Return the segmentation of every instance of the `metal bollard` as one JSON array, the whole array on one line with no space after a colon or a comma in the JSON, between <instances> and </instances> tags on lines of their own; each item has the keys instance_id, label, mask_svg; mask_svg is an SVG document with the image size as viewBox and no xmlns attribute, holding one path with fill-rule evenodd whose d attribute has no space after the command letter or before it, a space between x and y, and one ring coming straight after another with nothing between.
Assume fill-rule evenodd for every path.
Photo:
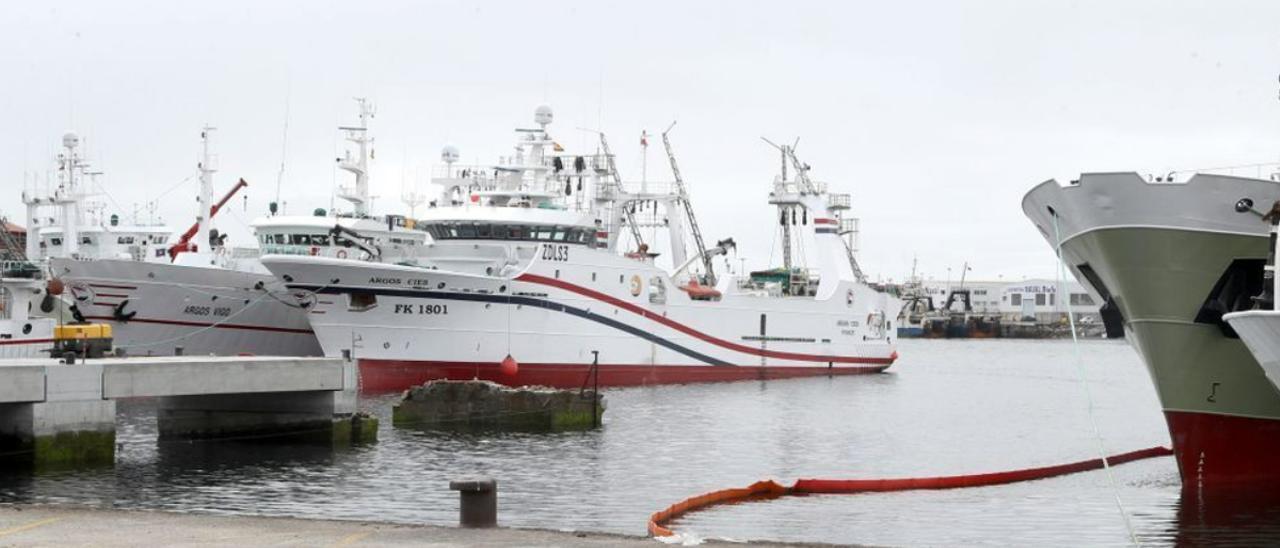
<instances>
[{"instance_id":1,"label":"metal bollard","mask_svg":"<svg viewBox=\"0 0 1280 548\"><path fill-rule=\"evenodd\" d=\"M66 364L71 365L76 363L76 353L72 351L68 351L63 353L63 363Z\"/></svg>"},{"instance_id":2,"label":"metal bollard","mask_svg":"<svg viewBox=\"0 0 1280 548\"><path fill-rule=\"evenodd\" d=\"M490 478L470 480L451 481L449 485L451 490L460 491L460 526L468 528L483 528L497 526L497 504L496 481Z\"/></svg>"},{"instance_id":3,"label":"metal bollard","mask_svg":"<svg viewBox=\"0 0 1280 548\"><path fill-rule=\"evenodd\" d=\"M180 346L176 346L174 349L174 356L183 356L184 354L184 347Z\"/></svg>"}]
</instances>

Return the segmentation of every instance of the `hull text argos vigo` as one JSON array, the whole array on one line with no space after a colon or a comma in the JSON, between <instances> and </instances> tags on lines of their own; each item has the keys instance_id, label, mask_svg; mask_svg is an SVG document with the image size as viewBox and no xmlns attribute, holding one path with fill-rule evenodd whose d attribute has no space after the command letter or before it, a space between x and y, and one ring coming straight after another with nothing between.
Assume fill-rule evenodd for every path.
<instances>
[{"instance_id":1,"label":"hull text argos vigo","mask_svg":"<svg viewBox=\"0 0 1280 548\"><path fill-rule=\"evenodd\" d=\"M1252 210L1253 202L1270 204L1280 193L1280 185L1273 181L1198 173L1185 182L1150 182L1135 173L1087 173L1065 187L1052 180L1033 188L1023 199L1023 209L1052 247L1061 248L1062 258L1084 286L1121 315L1128 338L1146 363L1163 407L1184 486L1198 488L1280 485L1280 395L1233 329L1223 319L1224 314L1253 308L1262 290L1263 268L1268 252L1267 227Z\"/></svg>"},{"instance_id":2,"label":"hull text argos vigo","mask_svg":"<svg viewBox=\"0 0 1280 548\"><path fill-rule=\"evenodd\" d=\"M861 282L834 209L848 206L812 181L789 149L783 149L785 161L795 166L796 179L777 178L771 200L780 207L787 237L803 238L814 268L792 265L789 250L784 268L716 280L713 259L732 250L732 240L705 247L664 134L676 182L670 185L641 184L639 192L629 192L619 181L606 141L601 137L602 155L566 155L547 133L551 110L540 106L536 116L540 129L520 130L516 156L495 167L458 167L454 149L445 149L445 166L435 181L444 191L421 221L434 240L419 259L392 264L328 257L266 255L262 263L292 289L316 292L316 307L309 319L327 355L351 354L359 360L364 391L396 390L432 379L489 379L504 383L578 387L592 382L613 386L881 372L896 359L885 311L898 309L897 301ZM633 253L617 253L621 230L634 241L660 228L666 232L671 269L659 267L649 245L633 242ZM695 250L686 253L686 231L693 236Z\"/></svg>"}]
</instances>

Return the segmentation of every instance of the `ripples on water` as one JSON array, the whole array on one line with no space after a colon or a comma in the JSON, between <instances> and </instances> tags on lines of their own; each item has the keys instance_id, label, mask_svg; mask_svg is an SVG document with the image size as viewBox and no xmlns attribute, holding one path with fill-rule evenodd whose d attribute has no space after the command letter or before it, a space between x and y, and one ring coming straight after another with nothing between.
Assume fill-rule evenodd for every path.
<instances>
[{"instance_id":1,"label":"ripples on water","mask_svg":"<svg viewBox=\"0 0 1280 548\"><path fill-rule=\"evenodd\" d=\"M156 443L154 411L147 402L122 403L115 469L3 479L0 500L215 513L337 518L452 525L456 522L456 494L446 488L450 478L482 474L499 478L501 523L511 526L643 534L648 514L693 494L773 477L787 484L799 477L862 478L961 474L1045 465L1096 457L1096 445L1069 341L902 341L900 361L884 375L609 390L604 430L584 433L483 435L430 433L391 428L389 414L395 396L366 400L362 405L384 418L378 444L349 450L281 443ZM677 520L674 529L704 537L901 545L1123 545L1129 538L1105 473L1090 473L990 488L874 494L795 497L716 508ZM1113 468L1119 494L1142 543L1162 544L1234 541L1252 545L1276 538L1280 504L1206 506L1182 499L1174 460L1161 458ZM1121 342L1083 342L1081 350L1108 454L1170 443L1149 378L1133 351Z\"/></svg>"}]
</instances>

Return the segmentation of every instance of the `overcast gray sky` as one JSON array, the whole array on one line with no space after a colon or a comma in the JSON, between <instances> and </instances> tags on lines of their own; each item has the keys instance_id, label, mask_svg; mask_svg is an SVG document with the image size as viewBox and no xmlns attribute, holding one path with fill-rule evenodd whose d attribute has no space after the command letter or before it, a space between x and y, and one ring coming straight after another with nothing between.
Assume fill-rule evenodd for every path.
<instances>
[{"instance_id":1,"label":"overcast gray sky","mask_svg":"<svg viewBox=\"0 0 1280 548\"><path fill-rule=\"evenodd\" d=\"M592 138L574 127L600 127L609 133L629 179L639 176L639 134L679 121L673 137L707 237L733 236L752 265L768 260L776 221L765 200L778 158L758 137L802 141L798 151L817 177L854 196L854 212L863 222L861 263L871 274L901 279L917 255L923 272L940 278L969 260L977 278L1054 276L1053 255L1018 208L1022 194L1041 180L1074 178L1080 171L1159 171L1280 161L1280 3L1272 2L466 2L9 2L0 18L0 174L10 192L0 193L0 212L23 218L17 191L25 173L45 173L64 130L79 131L114 201L126 209L162 195L160 211L174 226L188 224L194 213L195 171L201 125L218 126L219 190L241 176L251 181L249 212L238 201L223 224L240 225L262 212L274 195L289 105L283 193L292 213L329 205L338 124L354 122L352 96L369 96L376 104L375 210L399 211L402 180L425 179L443 144L455 143L467 161L489 162L510 150L512 127L529 125L533 106L546 102L556 109L555 134L569 147L589 146ZM655 148L649 166L663 159Z\"/></svg>"}]
</instances>

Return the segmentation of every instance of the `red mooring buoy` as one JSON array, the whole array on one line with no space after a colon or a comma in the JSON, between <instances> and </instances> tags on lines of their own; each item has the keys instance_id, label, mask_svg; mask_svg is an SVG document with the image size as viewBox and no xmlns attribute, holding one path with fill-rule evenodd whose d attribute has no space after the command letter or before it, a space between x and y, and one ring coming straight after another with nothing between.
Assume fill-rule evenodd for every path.
<instances>
[{"instance_id":1,"label":"red mooring buoy","mask_svg":"<svg viewBox=\"0 0 1280 548\"><path fill-rule=\"evenodd\" d=\"M500 362L500 372L506 376L514 376L518 374L519 365L517 361L509 354Z\"/></svg>"},{"instance_id":2,"label":"red mooring buoy","mask_svg":"<svg viewBox=\"0 0 1280 548\"><path fill-rule=\"evenodd\" d=\"M64 283L60 278L54 277L48 281L46 288L47 292L52 295L61 295L64 290Z\"/></svg>"}]
</instances>

